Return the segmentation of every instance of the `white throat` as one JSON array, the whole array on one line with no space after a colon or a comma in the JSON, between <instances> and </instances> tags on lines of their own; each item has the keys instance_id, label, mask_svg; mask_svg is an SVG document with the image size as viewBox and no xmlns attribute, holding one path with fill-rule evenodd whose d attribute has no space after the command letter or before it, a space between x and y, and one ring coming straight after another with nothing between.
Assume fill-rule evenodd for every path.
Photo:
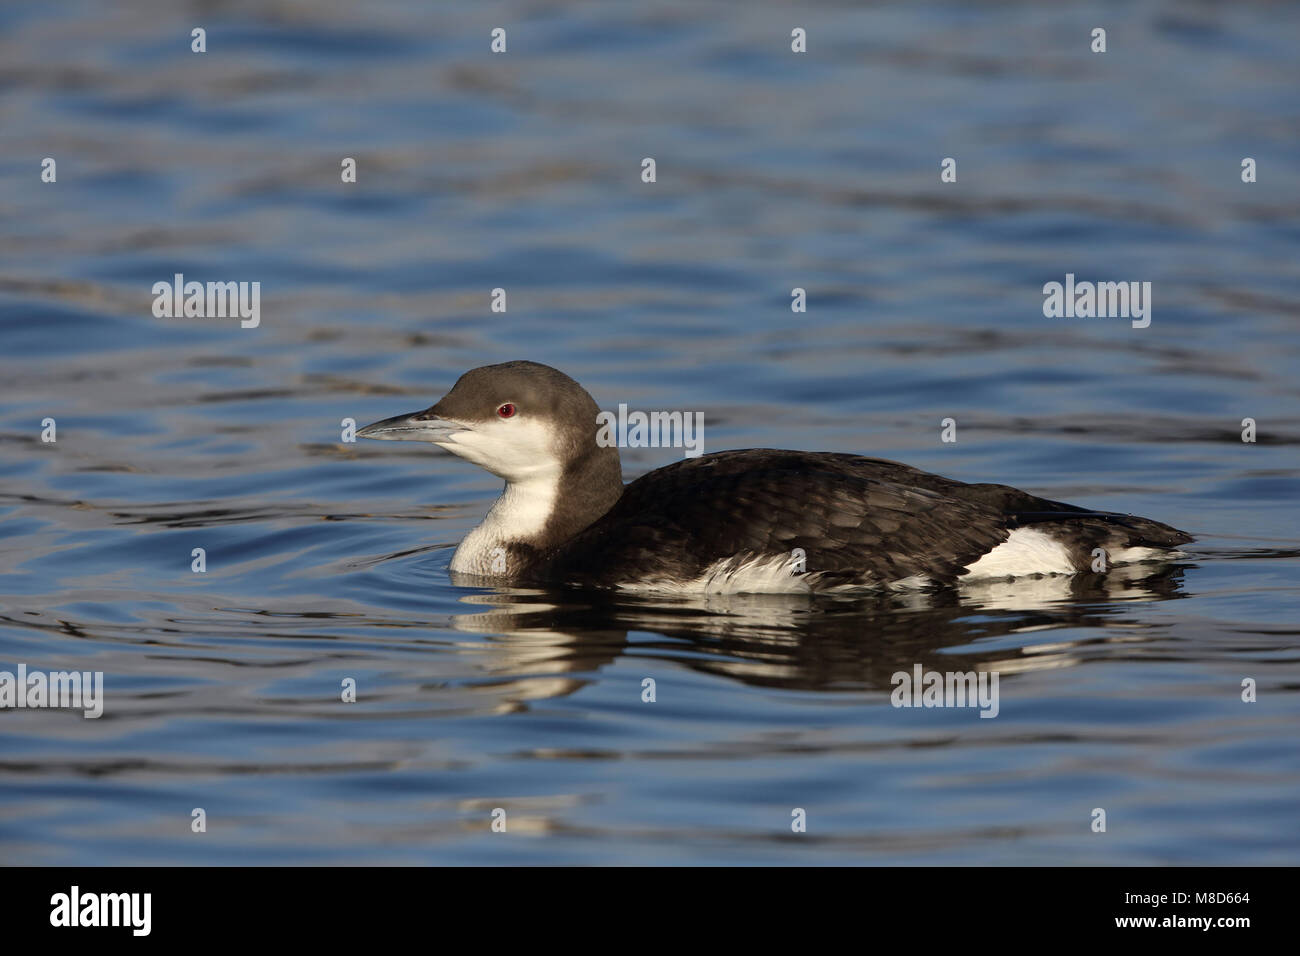
<instances>
[{"instance_id":1,"label":"white throat","mask_svg":"<svg viewBox=\"0 0 1300 956\"><path fill-rule=\"evenodd\" d=\"M450 571L487 576L511 575L509 545L529 543L543 531L553 511L558 493L560 471L559 467L539 471L524 479L507 482L503 491L481 523L466 536L454 553L450 566Z\"/></svg>"}]
</instances>

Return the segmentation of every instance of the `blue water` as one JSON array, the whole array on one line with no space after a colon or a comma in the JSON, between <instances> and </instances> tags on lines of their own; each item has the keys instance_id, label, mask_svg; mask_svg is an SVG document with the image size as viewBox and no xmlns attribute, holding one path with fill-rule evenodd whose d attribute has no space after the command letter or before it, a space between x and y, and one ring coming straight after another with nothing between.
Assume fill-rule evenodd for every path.
<instances>
[{"instance_id":1,"label":"blue water","mask_svg":"<svg viewBox=\"0 0 1300 956\"><path fill-rule=\"evenodd\" d=\"M0 863L1084 864L1295 863L1300 852L1300 615L1300 144L1299 7L1265 3L966 4L174 3L0 5L0 669L103 671L105 713L0 709ZM554 364L584 383L603 407L702 411L706 451L761 446L852 451L898 459L963 480L1008 482L1048 497L1154 517L1198 535L1178 564L1096 583L1035 581L924 597L834 602L771 597L621 601L452 586L449 554L499 491L495 478L417 444L343 443L339 427L427 407L467 368L518 357ZM890 707L891 674L914 666L1001 673L1000 713ZM153 317L151 286L180 272L197 281L261 281L261 322ZM1152 282L1152 323L1043 317L1043 283L1082 279ZM680 449L625 449L627 478L680 458ZM808 54L789 52L793 27L807 28ZM358 160L358 182L340 183L342 157ZM1108 28L1107 53L1089 51L1093 27ZM189 52L193 27L207 28L207 53ZM957 183L939 182L942 158L957 159ZM507 54L488 52L496 26L507 29ZM792 288L807 289L808 312L790 311ZM1241 182L1241 158L1257 160L1258 182ZM507 289L508 312L489 311L494 287ZM40 182L42 158L57 159L57 182ZM642 158L656 158L657 183L640 181ZM43 418L57 420L57 443L41 442ZM943 418L957 422L957 442L939 441ZM206 549L207 572L191 572L192 549Z\"/></svg>"}]
</instances>

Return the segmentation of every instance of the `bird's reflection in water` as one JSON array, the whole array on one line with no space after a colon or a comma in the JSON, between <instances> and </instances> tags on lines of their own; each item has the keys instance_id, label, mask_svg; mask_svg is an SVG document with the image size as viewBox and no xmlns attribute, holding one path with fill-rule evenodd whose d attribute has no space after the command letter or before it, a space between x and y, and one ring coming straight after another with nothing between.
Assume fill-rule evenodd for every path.
<instances>
[{"instance_id":1,"label":"bird's reflection in water","mask_svg":"<svg viewBox=\"0 0 1300 956\"><path fill-rule=\"evenodd\" d=\"M585 592L500 589L463 595L464 603L484 606L482 611L453 616L452 624L461 631L489 635L494 643L489 670L522 699L536 699L570 694L592 680L599 669L634 648L637 656L665 658L689 668L755 685L795 690L891 690L891 675L919 664L926 670L996 670L1006 677L1029 670L1070 666L1078 662L1082 646L1144 640L1155 626L1133 613L1134 605L1181 597L1181 566L1139 565L1100 574L1008 580L937 591L847 596L776 595L634 596ZM1060 642L1043 641L1041 631L1104 627L1107 632ZM472 587L474 580L455 575L455 584ZM1021 634L1027 639L1009 644L1007 636Z\"/></svg>"}]
</instances>

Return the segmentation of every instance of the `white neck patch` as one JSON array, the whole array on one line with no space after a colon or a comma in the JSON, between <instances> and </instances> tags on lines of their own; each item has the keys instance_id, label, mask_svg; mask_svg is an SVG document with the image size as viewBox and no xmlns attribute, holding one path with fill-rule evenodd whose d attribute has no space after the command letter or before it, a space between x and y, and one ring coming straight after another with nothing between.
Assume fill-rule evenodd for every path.
<instances>
[{"instance_id":1,"label":"white neck patch","mask_svg":"<svg viewBox=\"0 0 1300 956\"><path fill-rule=\"evenodd\" d=\"M488 576L507 576L512 574L508 546L513 543L527 543L544 529L555 507L563 466L557 454L561 438L547 422L522 415L516 418L485 421L452 434L446 441L436 444L506 480L505 488L482 522L467 535L455 552L450 567L451 571Z\"/></svg>"},{"instance_id":2,"label":"white neck patch","mask_svg":"<svg viewBox=\"0 0 1300 956\"><path fill-rule=\"evenodd\" d=\"M554 473L557 477L562 465L557 453L562 437L547 421L527 418L522 414L515 418L487 420L453 433L444 441L436 442L439 446L509 482L530 482Z\"/></svg>"},{"instance_id":3,"label":"white neck patch","mask_svg":"<svg viewBox=\"0 0 1300 956\"><path fill-rule=\"evenodd\" d=\"M457 548L450 565L450 571L487 576L504 576L512 573L508 548L509 544L526 542L544 529L553 511L558 492L560 471L558 467L552 472L543 472L523 481L507 482L503 492L480 524L469 533Z\"/></svg>"}]
</instances>

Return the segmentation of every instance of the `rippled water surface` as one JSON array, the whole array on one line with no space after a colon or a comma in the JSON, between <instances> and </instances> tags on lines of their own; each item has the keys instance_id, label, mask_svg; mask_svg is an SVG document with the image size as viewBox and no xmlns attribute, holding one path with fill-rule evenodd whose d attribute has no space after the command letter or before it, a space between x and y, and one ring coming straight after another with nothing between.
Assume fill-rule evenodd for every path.
<instances>
[{"instance_id":1,"label":"rippled water surface","mask_svg":"<svg viewBox=\"0 0 1300 956\"><path fill-rule=\"evenodd\" d=\"M1297 443L1300 438L1300 79L1297 5L1260 3L996 4L194 3L0 5L0 668L103 671L106 711L0 710L0 861L7 863L1295 863L1300 850ZM853 602L750 596L683 602L454 587L449 554L498 493L497 480L430 447L341 441L340 420L364 422L428 406L467 368L520 357L556 365L587 385L602 406L702 411L706 451L765 445L879 454L968 481L1004 481L1049 497L1150 516L1197 534L1185 560L1166 568ZM890 707L891 674L915 666L1000 672L1001 713ZM1152 321L1044 318L1042 284L1065 276L1153 283ZM262 282L261 322L153 317L151 286L173 277ZM674 461L680 450L626 449L626 478ZM808 54L789 52L793 27L808 29ZM508 53L489 53L491 28L507 29ZM1088 51L1097 25L1108 27L1108 53ZM358 182L340 183L342 157L358 160ZM942 158L958 160L958 182L940 183ZM193 27L207 28L207 53L189 51ZM494 287L508 290L508 312L488 310ZM42 158L57 159L57 183L40 182ZM642 158L656 158L657 183L640 182ZM1257 160L1258 182L1241 182L1241 158ZM807 289L808 312L790 311L793 287ZM952 417L959 440L941 443L939 421ZM1242 418L1257 421L1258 442L1241 441ZM192 809L207 811L207 833L191 832ZM791 832L792 809L807 811L807 833Z\"/></svg>"}]
</instances>

